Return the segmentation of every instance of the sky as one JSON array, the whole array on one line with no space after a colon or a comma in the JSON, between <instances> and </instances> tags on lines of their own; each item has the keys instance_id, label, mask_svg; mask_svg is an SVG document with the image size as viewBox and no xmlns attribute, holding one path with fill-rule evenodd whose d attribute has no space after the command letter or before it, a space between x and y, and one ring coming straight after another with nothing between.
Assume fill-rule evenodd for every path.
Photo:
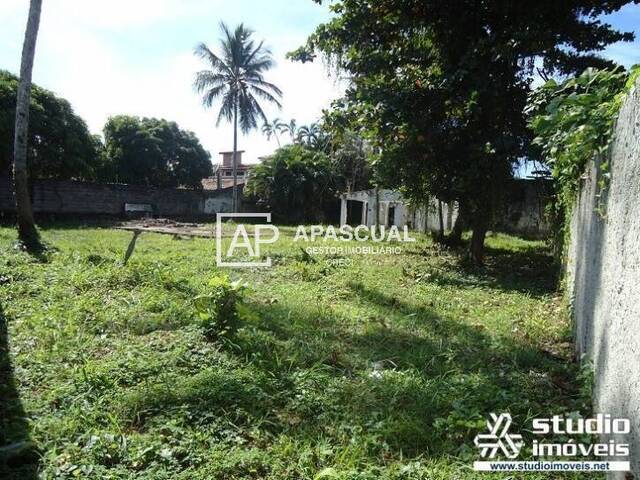
<instances>
[{"instance_id":1,"label":"sky","mask_svg":"<svg viewBox=\"0 0 640 480\"><path fill-rule=\"evenodd\" d=\"M206 66L193 55L194 46L203 41L214 50L218 48L219 22L223 21L232 26L241 22L253 29L257 40L264 40L273 53L277 66L266 74L266 79L278 85L284 92L282 111L272 107L264 108L269 118L296 119L299 125L310 123L320 118L322 110L343 93L344 87L321 62L302 64L286 60L286 53L300 46L317 25L330 18L327 5L318 5L310 0L100 0L44 0L33 75L34 82L69 100L75 110L87 123L92 133L100 133L107 119L118 114L159 117L178 122L179 127L195 132L215 163L219 161L218 152L232 149L232 128L227 124L216 125L217 110L204 110L192 86L194 74ZM29 0L0 0L0 68L18 73L21 51ZM640 5L630 5L605 19L617 28L636 32L638 38L634 43L610 45L603 55L628 67L640 61ZM271 153L277 146L274 139L269 140L258 130L239 138L239 148L245 150L244 161L254 163L261 156Z\"/></svg>"},{"instance_id":2,"label":"sky","mask_svg":"<svg viewBox=\"0 0 640 480\"><path fill-rule=\"evenodd\" d=\"M220 161L218 152L232 149L232 127L224 123L216 127L217 109L205 110L192 87L195 72L207 66L192 54L194 47L201 41L217 51L221 20L232 26L242 22L255 31L254 36L272 50L277 65L264 76L283 90L282 110L265 107L267 118L296 119L298 124L307 124L319 119L323 108L327 108L332 100L341 96L343 89L335 78L330 78L323 62L302 64L285 59L286 53L300 46L317 25L329 18L328 8L307 0L274 0L268 1L230 0L44 0L33 75L33 81L70 101L74 109L87 123L92 133L100 133L108 117L120 114L165 118L177 122L180 127L195 132L215 163ZM0 69L19 72L21 49L29 4L28 0L0 0ZM277 146L275 139L268 140L259 130L239 138L239 148L246 150L243 159L250 163L256 162L258 157L271 153Z\"/></svg>"}]
</instances>

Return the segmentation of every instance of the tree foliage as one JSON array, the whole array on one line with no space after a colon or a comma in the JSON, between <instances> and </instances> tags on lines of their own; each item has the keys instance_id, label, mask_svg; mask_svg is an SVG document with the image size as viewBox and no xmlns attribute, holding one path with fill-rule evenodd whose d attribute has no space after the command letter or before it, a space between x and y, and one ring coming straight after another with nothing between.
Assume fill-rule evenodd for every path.
<instances>
[{"instance_id":1,"label":"tree foliage","mask_svg":"<svg viewBox=\"0 0 640 480\"><path fill-rule=\"evenodd\" d=\"M279 148L275 153L253 168L250 179L245 189L245 193L256 200L258 204L269 210L282 221L297 222L321 222L326 220L327 214L336 200L336 196L339 191L339 181L332 169L329 159L324 153L310 150L302 145L294 144Z\"/></svg>"},{"instance_id":2,"label":"tree foliage","mask_svg":"<svg viewBox=\"0 0 640 480\"><path fill-rule=\"evenodd\" d=\"M279 126L281 122L279 118L275 118L270 122L268 121L264 122L261 128L261 132L266 136L268 141L270 141L272 137L275 138L278 148L282 146L279 138L278 133L280 133Z\"/></svg>"},{"instance_id":3,"label":"tree foliage","mask_svg":"<svg viewBox=\"0 0 640 480\"><path fill-rule=\"evenodd\" d=\"M33 180L42 179L68 179L95 180L100 164L100 150L101 146L99 138L92 136L83 120L75 114L69 102L36 85L32 85L30 103L29 129L27 165L29 178ZM16 98L18 83L18 77L6 71L0 71L0 174L7 175L11 164L15 123Z\"/></svg>"},{"instance_id":4,"label":"tree foliage","mask_svg":"<svg viewBox=\"0 0 640 480\"><path fill-rule=\"evenodd\" d=\"M572 73L591 65L601 66L611 64L593 54L612 42L633 39L632 33L618 32L597 20L599 15L615 11L629 1L507 2L472 0L445 2L437 0L382 0L374 2L362 0L336 0L330 5L336 15L327 23L320 25L304 47L291 54L301 61L311 60L317 51L328 57L337 69L348 72L351 83L344 99L337 103L329 118L330 123L361 130L380 154L375 165L379 176L390 187L400 187L409 198L419 201L432 194L444 201L457 200L473 228L472 255L481 262L484 235L502 199L505 184L512 178L513 165L525 154L531 137L523 112L530 89L531 75L538 71L545 75Z\"/></svg>"},{"instance_id":5,"label":"tree foliage","mask_svg":"<svg viewBox=\"0 0 640 480\"><path fill-rule=\"evenodd\" d=\"M122 183L160 186L201 188L201 180L213 173L209 154L202 146L194 133L180 129L176 123L154 118L141 118L133 116L120 115L109 119L104 128L106 162L99 176L105 181L114 181Z\"/></svg>"},{"instance_id":6,"label":"tree foliage","mask_svg":"<svg viewBox=\"0 0 640 480\"><path fill-rule=\"evenodd\" d=\"M319 123L314 122L308 125L303 125L298 128L296 136L296 142L300 143L313 150L327 152L330 147L330 136Z\"/></svg>"},{"instance_id":7,"label":"tree foliage","mask_svg":"<svg viewBox=\"0 0 640 480\"><path fill-rule=\"evenodd\" d=\"M240 24L232 32L224 23L220 23L223 36L220 42L222 55L217 55L204 43L198 44L194 53L208 64L209 69L197 72L193 86L202 96L203 105L210 108L217 99L221 99L221 107L218 114L217 125L224 119L233 123L235 112L242 131L246 133L257 127L258 117L264 122L268 121L257 99L262 99L280 106L279 98L283 95L279 87L264 80L264 72L273 67L274 63L270 50L264 47L264 41L257 44L251 39L253 31Z\"/></svg>"},{"instance_id":8,"label":"tree foliage","mask_svg":"<svg viewBox=\"0 0 640 480\"><path fill-rule=\"evenodd\" d=\"M530 116L530 124L536 136L533 143L539 146L545 163L551 167L551 171L556 183L556 192L558 203L565 215L570 212L579 188L580 179L588 163L598 156L602 157L603 180L608 178L608 151L613 138L614 125L626 92L634 83L640 73L640 68L635 67L630 73L621 68L610 70L587 69L580 75L560 83L550 80L531 94L527 111Z\"/></svg>"},{"instance_id":9,"label":"tree foliage","mask_svg":"<svg viewBox=\"0 0 640 480\"><path fill-rule=\"evenodd\" d=\"M371 188L372 184L372 176L370 160L373 155L370 145L357 134L349 129L344 131L337 131L331 136L325 133L331 139L328 142L329 156L333 171L341 181L341 191L350 192Z\"/></svg>"}]
</instances>

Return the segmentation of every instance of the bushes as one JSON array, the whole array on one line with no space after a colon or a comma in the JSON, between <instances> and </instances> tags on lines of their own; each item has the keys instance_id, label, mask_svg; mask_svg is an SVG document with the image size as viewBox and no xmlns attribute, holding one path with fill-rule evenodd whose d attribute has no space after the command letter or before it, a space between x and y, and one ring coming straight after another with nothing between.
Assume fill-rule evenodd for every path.
<instances>
[{"instance_id":1,"label":"bushes","mask_svg":"<svg viewBox=\"0 0 640 480\"><path fill-rule=\"evenodd\" d=\"M229 277L225 275L212 278L208 283L209 293L197 296L194 300L197 315L200 320L206 336L211 339L215 339L219 337L223 337L233 333L237 330L239 319L238 304L244 296L245 286L238 281L230 281Z\"/></svg>"},{"instance_id":2,"label":"bushes","mask_svg":"<svg viewBox=\"0 0 640 480\"><path fill-rule=\"evenodd\" d=\"M550 80L531 94L526 112L529 117L529 124L535 135L533 146L539 148L543 160L551 169L554 180L554 195L546 210L552 227L552 244L557 260L561 260L569 237L568 221L580 187L580 181L588 164L596 158L600 158L601 179L599 183L599 198L609 182L609 149L613 141L614 125L626 94L640 74L640 69L636 66L628 72L621 68L610 70L589 68L580 75L560 83ZM597 210L604 217L601 201Z\"/></svg>"},{"instance_id":3,"label":"bushes","mask_svg":"<svg viewBox=\"0 0 640 480\"><path fill-rule=\"evenodd\" d=\"M323 153L310 150L301 145L289 145L278 149L275 153L253 169L250 180L244 192L260 206L272 212L277 219L286 223L307 222L325 222L337 212L339 204L336 199L341 180L336 175L327 156Z\"/></svg>"}]
</instances>

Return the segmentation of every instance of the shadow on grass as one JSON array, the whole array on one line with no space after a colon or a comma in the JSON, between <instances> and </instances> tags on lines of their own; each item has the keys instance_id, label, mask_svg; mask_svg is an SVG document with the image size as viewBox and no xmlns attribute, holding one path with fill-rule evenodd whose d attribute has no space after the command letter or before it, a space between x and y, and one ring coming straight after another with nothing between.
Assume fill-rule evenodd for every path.
<instances>
[{"instance_id":1,"label":"shadow on grass","mask_svg":"<svg viewBox=\"0 0 640 480\"><path fill-rule=\"evenodd\" d=\"M15 382L13 368L10 357L7 326L8 320L0 303L0 477L4 479L27 480L37 478L38 464L38 454L30 439L28 426L25 412L23 408Z\"/></svg>"},{"instance_id":2,"label":"shadow on grass","mask_svg":"<svg viewBox=\"0 0 640 480\"><path fill-rule=\"evenodd\" d=\"M552 255L547 249L538 247L529 247L515 249L499 248L486 246L485 266L479 267L465 257L465 248L453 248L433 247L411 253L415 255L426 256L439 256L442 260L444 266L438 267L431 266L426 268L424 272L418 270L411 272L415 277L425 277L424 273L429 273L428 277L440 284L461 288L473 286L484 286L507 292L513 291L523 293L536 297L542 297L556 292L558 288L558 267Z\"/></svg>"},{"instance_id":3,"label":"shadow on grass","mask_svg":"<svg viewBox=\"0 0 640 480\"><path fill-rule=\"evenodd\" d=\"M486 247L487 261L484 270L485 277L489 279L492 287L507 291L516 291L529 294L536 297L547 295L556 291L558 287L557 281L558 275L557 266L550 251L542 248L530 247L515 250L491 247Z\"/></svg>"},{"instance_id":4,"label":"shadow on grass","mask_svg":"<svg viewBox=\"0 0 640 480\"><path fill-rule=\"evenodd\" d=\"M368 317L355 319L343 317L328 309L311 305L294 308L278 303L251 303L246 306L255 315L225 350L243 366L236 374L233 370L202 372L171 387L178 394L138 395L135 410L148 412L187 407L195 424L204 418L224 419L233 411L233 425L260 429L274 436L283 435L304 443L328 442L338 448L353 449L383 458L424 455L435 457L456 454L465 448L473 449L473 439L491 412L511 412L518 427L532 415L558 413L575 407L578 390L572 382L574 366L547 355L532 345L510 338L500 337L451 317L440 315L428 307L412 305L410 301L352 282L348 286L353 300L367 307Z\"/></svg>"},{"instance_id":5,"label":"shadow on grass","mask_svg":"<svg viewBox=\"0 0 640 480\"><path fill-rule=\"evenodd\" d=\"M327 425L338 443L348 427L371 432L381 444L389 446L395 454L412 455L426 454L430 456L449 455L466 445L470 446L478 428L469 422L484 421L490 412L511 412L518 423L533 413L550 413L571 407L571 399L579 394L571 382L573 366L568 366L531 345L500 337L452 318L440 316L429 308L415 306L404 300L357 283L349 286L361 302L376 309L380 313L365 321L361 328L344 328L349 319L324 315L319 317L312 311L293 311L277 305L254 306L278 341L272 344L250 341L239 348L244 356L260 351L257 364L270 373L286 363L294 371L314 370L320 372L315 382L303 382L303 390L309 392L312 408L306 408L294 397L283 407L291 417L305 419L287 433L315 437L327 435ZM374 451L380 447L369 445Z\"/></svg>"}]
</instances>

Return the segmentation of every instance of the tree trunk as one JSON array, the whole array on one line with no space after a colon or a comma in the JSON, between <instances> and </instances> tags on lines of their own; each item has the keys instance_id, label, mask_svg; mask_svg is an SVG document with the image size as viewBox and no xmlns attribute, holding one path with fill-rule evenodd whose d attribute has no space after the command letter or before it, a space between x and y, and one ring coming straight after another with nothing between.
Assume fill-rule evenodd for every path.
<instances>
[{"instance_id":1,"label":"tree trunk","mask_svg":"<svg viewBox=\"0 0 640 480\"><path fill-rule=\"evenodd\" d=\"M27 153L29 112L32 74L36 43L39 26L42 0L31 0L23 48L17 97L15 127L13 177L16 206L18 234L21 241L28 247L34 247L39 245L39 238L33 217L28 185L27 166Z\"/></svg>"},{"instance_id":2,"label":"tree trunk","mask_svg":"<svg viewBox=\"0 0 640 480\"><path fill-rule=\"evenodd\" d=\"M233 213L238 213L238 199L237 176L237 139L238 115L238 111L237 98L236 100L234 110L234 132L233 145L232 168L233 178L232 201L232 209Z\"/></svg>"},{"instance_id":3,"label":"tree trunk","mask_svg":"<svg viewBox=\"0 0 640 480\"><path fill-rule=\"evenodd\" d=\"M445 233L444 222L442 206L442 201L438 200L438 205L439 229L439 241L443 241L445 237Z\"/></svg>"},{"instance_id":4,"label":"tree trunk","mask_svg":"<svg viewBox=\"0 0 640 480\"><path fill-rule=\"evenodd\" d=\"M485 251L484 246L485 237L488 229L488 224L484 218L476 218L473 223L472 235L469 247L469 254L471 259L476 265L481 266L484 264L484 255Z\"/></svg>"},{"instance_id":5,"label":"tree trunk","mask_svg":"<svg viewBox=\"0 0 640 480\"><path fill-rule=\"evenodd\" d=\"M447 243L453 246L462 244L462 235L464 230L465 224L465 220L462 209L459 204L458 209L458 213L452 229L447 239Z\"/></svg>"}]
</instances>

